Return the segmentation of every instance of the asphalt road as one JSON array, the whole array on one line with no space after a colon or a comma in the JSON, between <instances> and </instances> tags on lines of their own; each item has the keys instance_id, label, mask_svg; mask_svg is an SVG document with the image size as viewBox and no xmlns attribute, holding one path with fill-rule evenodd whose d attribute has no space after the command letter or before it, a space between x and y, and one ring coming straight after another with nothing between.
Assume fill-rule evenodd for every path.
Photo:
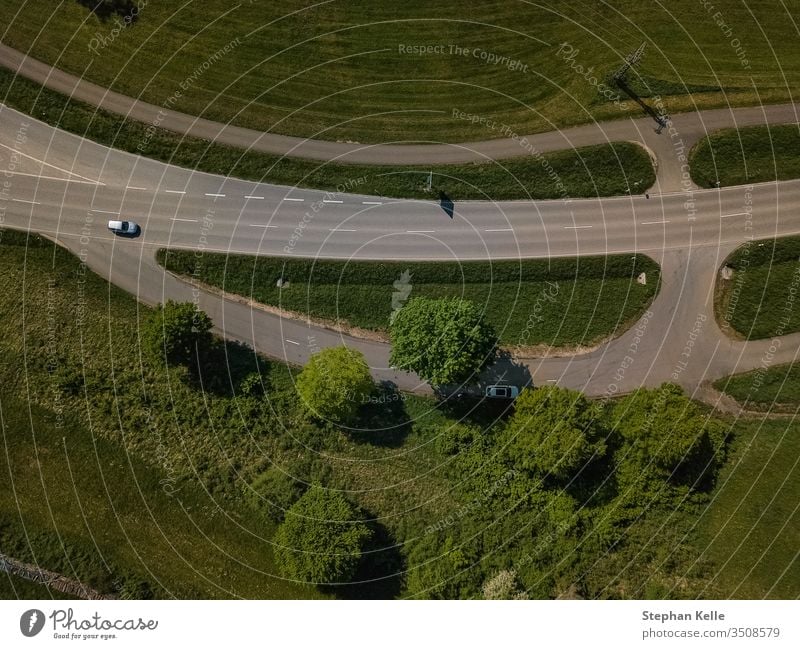
<instances>
[{"instance_id":1,"label":"asphalt road","mask_svg":"<svg viewBox=\"0 0 800 649\"><path fill-rule=\"evenodd\" d=\"M245 342L263 353L294 363L303 363L316 348L344 343L363 350L377 378L391 380L406 390L426 390L416 377L390 370L387 346L348 337L202 292L163 272L153 260L159 246L253 254L358 259L498 259L637 252L647 253L662 265L663 286L646 319L619 338L593 352L561 358L521 359L499 365L494 371L519 382L530 375L535 383L552 382L598 395L674 380L692 392L704 381L760 366L769 352L769 363L794 361L800 349L800 335L783 337L770 353L770 342L736 343L725 336L714 321L712 305L714 277L725 255L747 240L800 233L800 181L698 191L688 186L682 192L593 200L456 204L452 220L436 202L392 200L352 194L335 195L230 179L167 165L106 148L53 128L4 107L0 113L0 171L4 180L0 197L0 224L35 231L57 239L85 260L94 271L148 303L196 298L225 336ZM112 236L104 226L111 217L136 220L143 226L143 236L131 240Z\"/></svg>"}]
</instances>

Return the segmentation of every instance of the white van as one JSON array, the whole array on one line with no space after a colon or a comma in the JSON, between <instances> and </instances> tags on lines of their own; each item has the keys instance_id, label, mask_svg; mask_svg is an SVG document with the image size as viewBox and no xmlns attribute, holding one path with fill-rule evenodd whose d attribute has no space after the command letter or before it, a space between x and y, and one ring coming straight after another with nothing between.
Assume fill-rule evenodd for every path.
<instances>
[{"instance_id":1,"label":"white van","mask_svg":"<svg viewBox=\"0 0 800 649\"><path fill-rule=\"evenodd\" d=\"M139 227L137 223L130 221L126 221L110 220L108 223L108 229L116 234L127 235L131 236L136 235L139 231Z\"/></svg>"}]
</instances>

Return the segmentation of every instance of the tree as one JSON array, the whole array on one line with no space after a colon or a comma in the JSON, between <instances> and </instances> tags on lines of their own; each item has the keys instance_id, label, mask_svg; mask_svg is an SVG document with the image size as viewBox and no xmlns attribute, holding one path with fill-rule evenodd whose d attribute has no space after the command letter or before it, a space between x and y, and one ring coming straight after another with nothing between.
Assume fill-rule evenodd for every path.
<instances>
[{"instance_id":1,"label":"tree","mask_svg":"<svg viewBox=\"0 0 800 649\"><path fill-rule=\"evenodd\" d=\"M432 299L418 297L410 299L398 313L391 324L391 339L392 343L391 362L394 367L415 372L422 378L435 385L440 385L463 382L478 374L494 360L497 337L491 326L485 320L481 311L473 303L457 298Z\"/></svg>"},{"instance_id":2,"label":"tree","mask_svg":"<svg viewBox=\"0 0 800 649\"><path fill-rule=\"evenodd\" d=\"M312 355L307 364L297 379L297 389L307 408L318 417L339 422L349 421L374 389L374 383L364 356L358 351L341 346L323 350Z\"/></svg>"},{"instance_id":3,"label":"tree","mask_svg":"<svg viewBox=\"0 0 800 649\"><path fill-rule=\"evenodd\" d=\"M278 529L275 536L275 556L282 572L289 578L320 584L344 583L352 579L359 562L364 546L371 536L370 530L359 517L354 507L341 494L314 487L308 491L288 510L285 520Z\"/></svg>"},{"instance_id":4,"label":"tree","mask_svg":"<svg viewBox=\"0 0 800 649\"><path fill-rule=\"evenodd\" d=\"M501 570L493 576L485 581L482 588L483 599L490 600L525 600L529 599L528 595L522 588L519 582L516 571L512 570Z\"/></svg>"},{"instance_id":5,"label":"tree","mask_svg":"<svg viewBox=\"0 0 800 649\"><path fill-rule=\"evenodd\" d=\"M649 467L671 477L674 481L694 484L703 477L712 477L724 453L725 431L722 423L706 414L692 401L683 394L680 386L665 384L657 389L640 389L619 401L615 406L613 416L615 427L625 442L624 452L636 466L628 466L631 472L642 472Z\"/></svg>"},{"instance_id":6,"label":"tree","mask_svg":"<svg viewBox=\"0 0 800 649\"><path fill-rule=\"evenodd\" d=\"M515 402L515 412L509 424L509 432L512 437L509 453L514 464L532 472L550 476L559 481L569 480L591 457L602 455L605 451L600 424L600 410L597 404L591 402L578 392L553 386L545 386L535 389L525 388Z\"/></svg>"},{"instance_id":7,"label":"tree","mask_svg":"<svg viewBox=\"0 0 800 649\"><path fill-rule=\"evenodd\" d=\"M145 344L155 356L165 358L170 362L184 363L196 359L199 354L206 350L211 341L212 321L204 311L198 309L190 302L180 303L171 300L154 311L143 329L143 336Z\"/></svg>"}]
</instances>

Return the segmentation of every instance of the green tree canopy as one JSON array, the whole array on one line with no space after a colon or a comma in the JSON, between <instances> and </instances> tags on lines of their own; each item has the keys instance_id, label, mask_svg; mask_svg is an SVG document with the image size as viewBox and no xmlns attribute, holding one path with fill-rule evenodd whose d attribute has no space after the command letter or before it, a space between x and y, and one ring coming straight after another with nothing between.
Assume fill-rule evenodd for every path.
<instances>
[{"instance_id":1,"label":"green tree canopy","mask_svg":"<svg viewBox=\"0 0 800 649\"><path fill-rule=\"evenodd\" d=\"M315 416L339 422L345 422L352 419L359 407L374 389L374 385L367 362L361 352L341 346L322 350L312 355L307 364L297 379L297 389L306 406Z\"/></svg>"},{"instance_id":2,"label":"green tree canopy","mask_svg":"<svg viewBox=\"0 0 800 649\"><path fill-rule=\"evenodd\" d=\"M143 342L154 356L164 358L171 362L185 363L195 359L198 353L205 351L211 342L212 321L205 312L196 308L194 304L188 302L180 303L171 300L156 309L145 324L142 331Z\"/></svg>"},{"instance_id":3,"label":"green tree canopy","mask_svg":"<svg viewBox=\"0 0 800 649\"><path fill-rule=\"evenodd\" d=\"M725 432L722 423L705 413L692 401L684 395L679 387L671 384L665 384L657 389L641 389L619 401L614 408L613 417L615 427L626 443L625 453L638 465L629 469L643 471L648 467L668 473L677 481L697 481L702 474L713 473L722 457L725 440Z\"/></svg>"},{"instance_id":4,"label":"green tree canopy","mask_svg":"<svg viewBox=\"0 0 800 649\"><path fill-rule=\"evenodd\" d=\"M509 448L509 454L513 464L535 473L550 476L559 481L569 480L592 456L602 455L606 449L602 438L601 413L598 405L588 400L578 392L553 386L544 386L536 389L525 388L515 402L515 412L509 424L509 432L512 438Z\"/></svg>"},{"instance_id":5,"label":"green tree canopy","mask_svg":"<svg viewBox=\"0 0 800 649\"><path fill-rule=\"evenodd\" d=\"M345 583L353 577L365 544L371 538L371 532L358 515L354 506L338 493L315 487L306 492L288 511L274 538L276 559L283 573L289 578L321 584Z\"/></svg>"},{"instance_id":6,"label":"green tree canopy","mask_svg":"<svg viewBox=\"0 0 800 649\"><path fill-rule=\"evenodd\" d=\"M434 299L418 297L410 300L397 313L391 324L391 339L392 343L391 362L395 367L415 372L422 378L435 385L465 382L476 375L494 360L497 337L491 326L486 322L480 309L470 302L457 298Z\"/></svg>"}]
</instances>

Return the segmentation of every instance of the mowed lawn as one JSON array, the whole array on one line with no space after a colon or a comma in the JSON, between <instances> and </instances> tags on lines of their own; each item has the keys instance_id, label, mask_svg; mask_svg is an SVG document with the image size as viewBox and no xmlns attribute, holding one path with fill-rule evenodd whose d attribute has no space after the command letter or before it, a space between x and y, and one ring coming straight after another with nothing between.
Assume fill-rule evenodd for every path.
<instances>
[{"instance_id":1,"label":"mowed lawn","mask_svg":"<svg viewBox=\"0 0 800 649\"><path fill-rule=\"evenodd\" d=\"M766 418L742 420L736 426L730 457L718 481L719 486L710 505L699 521L697 542L705 557L713 561L716 569L715 586L721 597L741 599L756 598L777 598L794 599L800 596L800 559L797 554L800 543L800 428L795 420Z\"/></svg>"},{"instance_id":2,"label":"mowed lawn","mask_svg":"<svg viewBox=\"0 0 800 649\"><path fill-rule=\"evenodd\" d=\"M117 149L200 171L269 183L318 189L339 193L346 191L390 197L432 199L442 190L451 200L526 200L643 194L655 181L655 171L649 154L637 143L621 142L557 151L538 157L532 155L478 164L442 165L415 167L386 164L375 166L313 161L234 148L172 133L70 100L66 95L51 91L0 68L0 96L5 104L57 127ZM431 191L427 189L430 173Z\"/></svg>"},{"instance_id":3,"label":"mowed lawn","mask_svg":"<svg viewBox=\"0 0 800 649\"><path fill-rule=\"evenodd\" d=\"M505 0L454 0L377 3L363 0L311 4L299 1L230 3L225 0L147 2L134 26L117 32L112 21L101 22L76 0L30 0L0 3L1 41L92 81L145 100L209 118L287 134L365 142L393 140L468 141L502 136L501 127L490 128L456 117L455 110L488 117L520 134L603 118L642 114L635 104L626 101L622 109L600 95L586 75L600 83L619 66L623 58L645 41L648 47L638 69L647 85L664 95L667 111L785 100L796 95L800 78L800 59L796 55L798 1L729 3L711 10L692 0L660 4L621 0L599 5L576 0L539 4Z\"/></svg>"},{"instance_id":4,"label":"mowed lawn","mask_svg":"<svg viewBox=\"0 0 800 649\"><path fill-rule=\"evenodd\" d=\"M753 409L761 409L773 411L789 411L794 412L800 405L800 363L773 366L765 370L760 369L723 378L715 382L715 387L731 396L742 404L746 404Z\"/></svg>"},{"instance_id":5,"label":"mowed lawn","mask_svg":"<svg viewBox=\"0 0 800 649\"><path fill-rule=\"evenodd\" d=\"M74 421L73 417L26 402L4 390L0 394L3 415L2 435L6 452L0 465L0 539L3 552L17 559L55 571L88 584L102 592L117 591L123 579L129 588L146 581L148 590L137 595L186 598L234 598L315 597L315 592L276 578L269 539L274 531L253 515L207 495L200 486L176 485L167 473L148 466L112 442L97 438L88 427ZM44 587L0 575L2 596L46 596Z\"/></svg>"},{"instance_id":6,"label":"mowed lawn","mask_svg":"<svg viewBox=\"0 0 800 649\"><path fill-rule=\"evenodd\" d=\"M507 262L424 263L390 262L349 262L275 258L207 253L199 259L192 251L164 250L158 252L159 261L173 272L196 277L199 281L264 304L311 316L366 329L387 331L391 312L413 296L440 297L453 296L471 300L481 308L506 345L552 345L558 347L591 344L623 330L645 310L657 293L659 281L659 266L646 256L617 256ZM636 283L636 277L646 271L647 285ZM289 282L288 287L280 289L275 285L280 277Z\"/></svg>"},{"instance_id":7,"label":"mowed lawn","mask_svg":"<svg viewBox=\"0 0 800 649\"><path fill-rule=\"evenodd\" d=\"M800 330L800 237L786 237L773 240L750 242L736 250L725 263L733 269L733 276L729 280L718 279L716 290L716 305L717 317L723 329L734 335L748 339L760 339L789 334Z\"/></svg>"},{"instance_id":8,"label":"mowed lawn","mask_svg":"<svg viewBox=\"0 0 800 649\"><path fill-rule=\"evenodd\" d=\"M691 153L691 171L694 181L702 187L713 187L718 179L723 186L792 179L800 177L800 127L796 124L764 127L748 127L740 129L726 129L706 137L694 147Z\"/></svg>"}]
</instances>

